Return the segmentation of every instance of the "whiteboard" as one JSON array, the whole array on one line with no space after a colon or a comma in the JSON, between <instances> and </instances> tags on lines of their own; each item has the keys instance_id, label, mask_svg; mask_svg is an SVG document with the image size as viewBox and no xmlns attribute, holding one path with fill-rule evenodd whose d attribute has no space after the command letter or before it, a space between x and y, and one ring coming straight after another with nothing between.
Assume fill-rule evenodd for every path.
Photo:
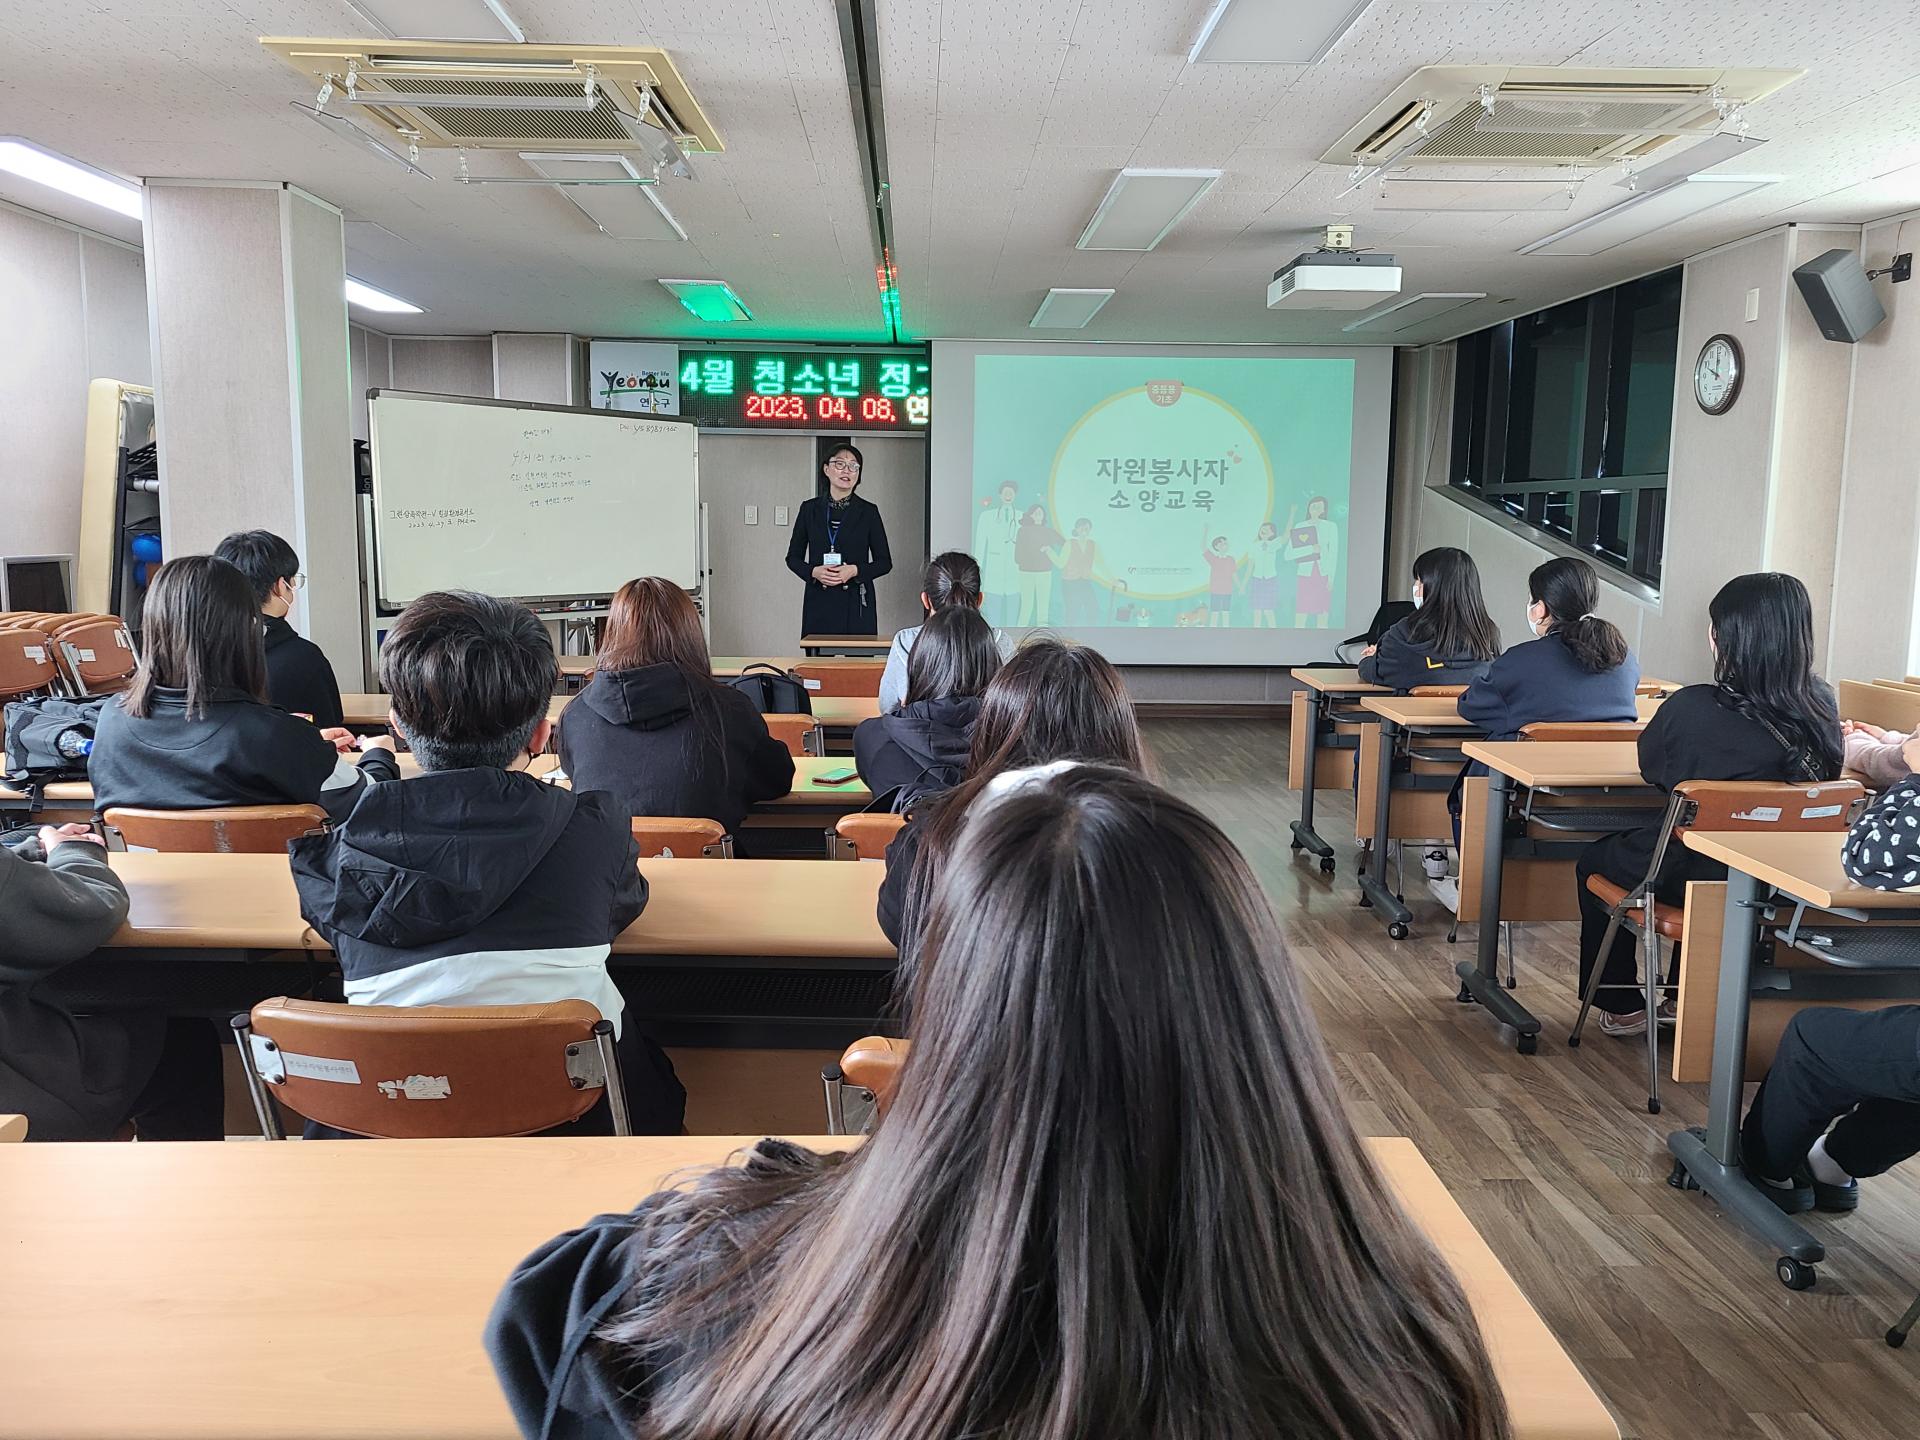
<instances>
[{"instance_id":1,"label":"whiteboard","mask_svg":"<svg viewBox=\"0 0 1920 1440\"><path fill-rule=\"evenodd\" d=\"M369 398L376 594L383 608L397 608L432 590L469 589L516 599L571 599L609 595L630 579L651 574L695 590L699 577L699 506L696 427L690 420L376 389Z\"/></svg>"}]
</instances>

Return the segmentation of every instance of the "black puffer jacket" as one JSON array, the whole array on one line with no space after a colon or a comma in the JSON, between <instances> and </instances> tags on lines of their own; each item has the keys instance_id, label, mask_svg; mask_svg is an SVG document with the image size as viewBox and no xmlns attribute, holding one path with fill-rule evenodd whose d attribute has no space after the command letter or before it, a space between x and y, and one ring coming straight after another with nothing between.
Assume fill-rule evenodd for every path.
<instances>
[{"instance_id":1,"label":"black puffer jacket","mask_svg":"<svg viewBox=\"0 0 1920 1440\"><path fill-rule=\"evenodd\" d=\"M874 796L899 789L894 809L903 811L912 800L956 786L964 772L980 702L976 695L911 702L895 712L864 721L855 730L853 742L856 768Z\"/></svg>"}]
</instances>

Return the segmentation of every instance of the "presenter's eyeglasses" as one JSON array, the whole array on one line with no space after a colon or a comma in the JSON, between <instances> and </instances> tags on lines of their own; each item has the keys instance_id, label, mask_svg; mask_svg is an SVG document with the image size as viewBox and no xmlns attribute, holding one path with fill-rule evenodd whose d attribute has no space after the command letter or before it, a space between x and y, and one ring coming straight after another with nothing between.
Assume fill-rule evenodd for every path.
<instances>
[{"instance_id":1,"label":"presenter's eyeglasses","mask_svg":"<svg viewBox=\"0 0 1920 1440\"><path fill-rule=\"evenodd\" d=\"M830 470L857 475L861 472L861 467L858 463L844 457L838 457L827 462L825 468Z\"/></svg>"}]
</instances>

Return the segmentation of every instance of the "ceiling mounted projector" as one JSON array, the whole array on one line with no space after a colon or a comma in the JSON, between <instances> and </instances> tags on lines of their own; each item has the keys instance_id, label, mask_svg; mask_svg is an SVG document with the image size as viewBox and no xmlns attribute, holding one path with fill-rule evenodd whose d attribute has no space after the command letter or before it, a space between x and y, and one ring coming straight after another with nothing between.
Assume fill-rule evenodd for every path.
<instances>
[{"instance_id":1,"label":"ceiling mounted projector","mask_svg":"<svg viewBox=\"0 0 1920 1440\"><path fill-rule=\"evenodd\" d=\"M1356 252L1349 249L1323 249L1301 254L1276 272L1267 292L1267 308L1276 310L1353 309L1369 308L1402 290L1402 271L1393 255Z\"/></svg>"}]
</instances>

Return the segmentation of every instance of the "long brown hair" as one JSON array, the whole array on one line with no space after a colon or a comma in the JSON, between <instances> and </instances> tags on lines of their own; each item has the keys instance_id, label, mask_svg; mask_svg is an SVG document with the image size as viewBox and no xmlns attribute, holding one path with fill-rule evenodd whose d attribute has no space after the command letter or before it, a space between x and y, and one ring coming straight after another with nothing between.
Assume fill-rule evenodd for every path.
<instances>
[{"instance_id":1,"label":"long brown hair","mask_svg":"<svg viewBox=\"0 0 1920 1440\"><path fill-rule=\"evenodd\" d=\"M185 690L187 718L203 719L216 690L237 690L264 703L268 696L263 627L252 583L235 565L211 555L187 555L167 562L152 574L142 610L142 656L123 704L128 715L147 719L152 713L156 688Z\"/></svg>"},{"instance_id":2,"label":"long brown hair","mask_svg":"<svg viewBox=\"0 0 1920 1440\"><path fill-rule=\"evenodd\" d=\"M669 1356L637 1422L642 1440L954 1440L963 1436L1180 1440L1503 1440L1511 1428L1484 1341L1453 1273L1391 1198L1350 1123L1275 917L1248 865L1216 826L1183 801L1126 772L1085 766L977 807L935 893L916 990L914 1039L887 1115L867 1144L840 1163L798 1174L725 1168L658 1203L634 1244L633 1305L601 1338L643 1368Z\"/></svg>"},{"instance_id":3,"label":"long brown hair","mask_svg":"<svg viewBox=\"0 0 1920 1440\"><path fill-rule=\"evenodd\" d=\"M626 582L614 595L596 659L596 670L617 671L658 664L673 664L687 673L711 678L711 664L698 610L684 589L658 577L641 577Z\"/></svg>"}]
</instances>

